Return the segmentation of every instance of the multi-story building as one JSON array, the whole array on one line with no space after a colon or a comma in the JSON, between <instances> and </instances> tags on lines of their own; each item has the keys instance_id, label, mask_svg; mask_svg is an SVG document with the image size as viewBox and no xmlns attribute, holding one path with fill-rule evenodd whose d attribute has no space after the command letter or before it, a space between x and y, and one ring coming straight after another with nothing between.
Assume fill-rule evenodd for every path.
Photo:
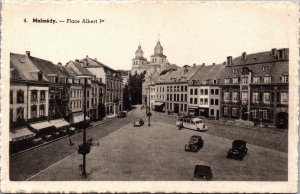
<instances>
[{"instance_id":1,"label":"multi-story building","mask_svg":"<svg viewBox=\"0 0 300 194\"><path fill-rule=\"evenodd\" d=\"M288 127L288 73L289 51L288 49L272 49L271 51L249 54L244 53L240 56L233 59L230 55L227 59L227 63L223 74L224 78L221 82L222 93L221 110L221 116L224 118L230 118L248 120L258 124L272 125L276 124L277 127L286 128Z\"/></svg>"},{"instance_id":2,"label":"multi-story building","mask_svg":"<svg viewBox=\"0 0 300 194\"><path fill-rule=\"evenodd\" d=\"M107 115L112 114L118 114L118 112L123 110L123 103L122 105L123 97L123 90L122 77L120 72L113 69L103 64L96 59L93 59L87 56L85 58L79 61L81 66L83 67L87 70L94 76L97 81L106 85L105 90L105 103L106 113Z\"/></svg>"},{"instance_id":3,"label":"multi-story building","mask_svg":"<svg viewBox=\"0 0 300 194\"><path fill-rule=\"evenodd\" d=\"M224 65L216 65L214 64L206 67L203 63L203 66L200 71L198 71L189 83L189 92L188 99L189 113L191 114L218 119L219 119L220 115L220 96L221 94L219 84L223 72L225 67Z\"/></svg>"}]
</instances>

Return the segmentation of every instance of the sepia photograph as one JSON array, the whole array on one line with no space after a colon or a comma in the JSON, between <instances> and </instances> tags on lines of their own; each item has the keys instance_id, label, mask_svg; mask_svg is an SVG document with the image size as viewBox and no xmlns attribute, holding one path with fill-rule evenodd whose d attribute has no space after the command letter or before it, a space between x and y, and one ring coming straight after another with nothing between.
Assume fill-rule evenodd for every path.
<instances>
[{"instance_id":1,"label":"sepia photograph","mask_svg":"<svg viewBox=\"0 0 300 194\"><path fill-rule=\"evenodd\" d=\"M1 192L189 192L194 193L209 192L256 192L297 193L298 152L297 147L298 140L299 38L298 27L299 9L297 1L211 1L148 1L105 1L101 2L31 1L7 1L2 3L1 46L1 129Z\"/></svg>"}]
</instances>

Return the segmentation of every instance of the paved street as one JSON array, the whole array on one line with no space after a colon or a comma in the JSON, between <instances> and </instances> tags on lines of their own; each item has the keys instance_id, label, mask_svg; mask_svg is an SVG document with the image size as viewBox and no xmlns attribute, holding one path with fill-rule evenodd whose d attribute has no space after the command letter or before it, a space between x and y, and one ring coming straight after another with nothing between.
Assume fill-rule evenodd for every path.
<instances>
[{"instance_id":1,"label":"paved street","mask_svg":"<svg viewBox=\"0 0 300 194\"><path fill-rule=\"evenodd\" d=\"M146 126L148 123L144 113L139 108L130 113L126 118L113 120L88 131L88 138L92 137L99 140L100 146L93 146L91 152L87 157L87 168L88 176L87 180L118 180L122 181L129 180L191 180L193 176L193 172L195 164L203 164L211 166L213 173L213 180L266 181L283 181L287 180L287 145L283 144L279 146L277 144L287 141L287 131L276 132L270 129L261 129L261 131L250 131L246 129L235 127L231 127L205 122L209 127L209 132L201 133L194 131L185 129L180 131L174 126L175 118L166 116L161 113L153 112L151 127ZM65 180L82 180L79 170L79 166L82 161L82 157L76 153L78 145L81 141L82 134L76 134L73 138L75 145L70 147L66 138L40 148L16 156L10 159L12 180L54 180L60 181ZM234 138L245 139L248 143L247 145L249 150L247 155L242 161L228 160L225 156ZM190 136L196 134L200 134L204 140L204 146L199 152L195 153L185 152L184 147ZM133 128L133 122L134 118L138 118L141 117L146 121L144 126Z\"/></svg>"}]
</instances>

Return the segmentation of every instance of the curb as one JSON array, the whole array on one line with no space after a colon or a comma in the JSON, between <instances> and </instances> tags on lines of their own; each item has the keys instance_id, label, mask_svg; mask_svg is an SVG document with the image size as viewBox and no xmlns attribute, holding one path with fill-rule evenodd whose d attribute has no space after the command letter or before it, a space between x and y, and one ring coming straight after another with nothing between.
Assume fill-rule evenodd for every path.
<instances>
[{"instance_id":1,"label":"curb","mask_svg":"<svg viewBox=\"0 0 300 194\"><path fill-rule=\"evenodd\" d=\"M40 144L36 146L32 147L29 148L13 154L8 157L11 158L18 155L29 151L35 149L49 144L55 142L64 138L68 137L68 135L65 135L47 142ZM96 127L105 123L112 121L113 119L106 119L102 122L98 122L100 123L91 126L85 129L87 130L91 128ZM80 133L82 133L82 131L79 131L75 132L76 133L72 135L74 135ZM106 122L104 121L107 120Z\"/></svg>"}]
</instances>

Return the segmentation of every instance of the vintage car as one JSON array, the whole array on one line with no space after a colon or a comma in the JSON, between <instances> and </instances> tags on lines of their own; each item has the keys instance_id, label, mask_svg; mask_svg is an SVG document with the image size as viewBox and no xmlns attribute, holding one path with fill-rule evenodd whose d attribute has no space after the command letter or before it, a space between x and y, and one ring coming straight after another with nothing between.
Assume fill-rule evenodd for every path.
<instances>
[{"instance_id":1,"label":"vintage car","mask_svg":"<svg viewBox=\"0 0 300 194\"><path fill-rule=\"evenodd\" d=\"M204 180L209 181L207 180L212 180L213 177L211 168L209 167L211 166L201 165L196 165L194 171L194 180Z\"/></svg>"},{"instance_id":2,"label":"vintage car","mask_svg":"<svg viewBox=\"0 0 300 194\"><path fill-rule=\"evenodd\" d=\"M140 119L136 121L134 121L134 127L139 127L143 125L144 123L145 122L141 119Z\"/></svg>"},{"instance_id":3,"label":"vintage car","mask_svg":"<svg viewBox=\"0 0 300 194\"><path fill-rule=\"evenodd\" d=\"M43 136L43 140L47 141L51 141L53 139L53 135L49 134L47 134Z\"/></svg>"},{"instance_id":4,"label":"vintage car","mask_svg":"<svg viewBox=\"0 0 300 194\"><path fill-rule=\"evenodd\" d=\"M75 134L75 127L70 127L68 131L69 131L69 135Z\"/></svg>"},{"instance_id":5,"label":"vintage car","mask_svg":"<svg viewBox=\"0 0 300 194\"><path fill-rule=\"evenodd\" d=\"M184 116L182 117L178 117L176 123L176 125L180 131L183 128L185 128L200 131L207 131L208 129L208 127L204 124L202 119L196 117L190 116Z\"/></svg>"},{"instance_id":6,"label":"vintage car","mask_svg":"<svg viewBox=\"0 0 300 194\"><path fill-rule=\"evenodd\" d=\"M55 138L59 137L61 134L57 131L56 131L52 133L52 136Z\"/></svg>"},{"instance_id":7,"label":"vintage car","mask_svg":"<svg viewBox=\"0 0 300 194\"><path fill-rule=\"evenodd\" d=\"M225 157L230 158L242 160L245 155L246 155L248 150L246 146L246 141L242 140L234 140L232 143L232 148L227 152L227 156Z\"/></svg>"},{"instance_id":8,"label":"vintage car","mask_svg":"<svg viewBox=\"0 0 300 194\"><path fill-rule=\"evenodd\" d=\"M61 135L66 135L67 134L67 130L66 129L62 129L60 132Z\"/></svg>"},{"instance_id":9,"label":"vintage car","mask_svg":"<svg viewBox=\"0 0 300 194\"><path fill-rule=\"evenodd\" d=\"M43 143L43 139L40 137L36 138L32 140L33 145L38 145Z\"/></svg>"},{"instance_id":10,"label":"vintage car","mask_svg":"<svg viewBox=\"0 0 300 194\"><path fill-rule=\"evenodd\" d=\"M122 118L126 117L126 113L127 115L126 111L123 111L118 113L118 118Z\"/></svg>"},{"instance_id":11,"label":"vintage car","mask_svg":"<svg viewBox=\"0 0 300 194\"><path fill-rule=\"evenodd\" d=\"M204 141L201 136L195 135L194 135L190 137L188 144L185 145L185 151L196 152L200 150L203 146L204 145Z\"/></svg>"}]
</instances>

